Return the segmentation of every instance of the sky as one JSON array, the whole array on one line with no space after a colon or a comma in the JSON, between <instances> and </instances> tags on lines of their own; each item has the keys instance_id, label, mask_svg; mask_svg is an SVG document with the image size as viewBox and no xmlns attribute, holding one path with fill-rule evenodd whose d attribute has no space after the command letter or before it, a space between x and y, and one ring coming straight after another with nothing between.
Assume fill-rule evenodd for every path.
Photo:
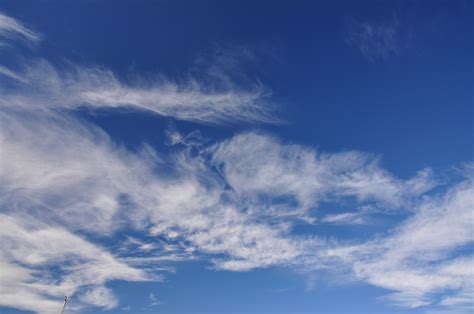
<instances>
[{"instance_id":1,"label":"sky","mask_svg":"<svg viewBox=\"0 0 474 314\"><path fill-rule=\"evenodd\" d=\"M65 294L69 298L63 313L468 313L474 308L474 79L474 6L472 1L315 1L3 0L0 7L0 314L61 313Z\"/></svg>"}]
</instances>

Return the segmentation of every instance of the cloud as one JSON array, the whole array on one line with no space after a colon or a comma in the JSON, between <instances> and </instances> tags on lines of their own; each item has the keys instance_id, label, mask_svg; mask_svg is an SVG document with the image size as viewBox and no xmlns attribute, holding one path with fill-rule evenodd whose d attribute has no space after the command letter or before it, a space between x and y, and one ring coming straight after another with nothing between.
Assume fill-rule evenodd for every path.
<instances>
[{"instance_id":1,"label":"cloud","mask_svg":"<svg viewBox=\"0 0 474 314\"><path fill-rule=\"evenodd\" d=\"M333 224L365 224L366 222L364 216L359 213L342 213L338 214L332 214L324 216L321 220L321 222Z\"/></svg>"},{"instance_id":2,"label":"cloud","mask_svg":"<svg viewBox=\"0 0 474 314\"><path fill-rule=\"evenodd\" d=\"M129 156L118 148L115 150L104 132L91 126L74 120L69 115L42 115L3 111L0 113L1 125L1 150L2 165L0 169L2 176L1 192L4 197L2 203L3 208L11 211L26 212L37 217L47 218L60 224L77 229L99 230L103 232L111 231L121 225L112 219L117 213L120 207L120 193L133 187L133 182L125 179L124 175L136 166L138 172L147 163L146 157L127 160Z\"/></svg>"},{"instance_id":3,"label":"cloud","mask_svg":"<svg viewBox=\"0 0 474 314\"><path fill-rule=\"evenodd\" d=\"M21 23L15 19L11 17L5 15L0 12L0 39L13 40L20 39L26 42L32 43L36 42L41 39L40 35L31 30L26 27ZM4 41L0 41L0 43L4 43Z\"/></svg>"},{"instance_id":4,"label":"cloud","mask_svg":"<svg viewBox=\"0 0 474 314\"><path fill-rule=\"evenodd\" d=\"M99 287L89 288L80 296L80 300L85 303L88 304L104 308L105 309L111 309L115 308L118 304L118 300L110 289L101 286Z\"/></svg>"},{"instance_id":5,"label":"cloud","mask_svg":"<svg viewBox=\"0 0 474 314\"><path fill-rule=\"evenodd\" d=\"M392 18L386 19L382 22L376 22L360 21L353 19L348 20L347 25L347 37L346 42L360 51L364 57L370 61L385 60L392 56L399 55L403 47L401 35L401 23L397 17L393 16Z\"/></svg>"},{"instance_id":6,"label":"cloud","mask_svg":"<svg viewBox=\"0 0 474 314\"><path fill-rule=\"evenodd\" d=\"M22 108L26 110L72 110L79 107L142 110L168 117L173 117L177 119L202 123L244 122L251 123L257 122L274 123L279 121L273 114L274 106L266 99L270 93L262 85L256 84L249 88L243 89L229 83L226 88L215 89L210 87L206 80L190 77L179 83L175 81L162 78L150 79L136 78L132 84L127 84L121 81L109 70L99 67L86 67L72 64L66 65L61 70L45 60L37 60L23 65L23 70L15 71L5 67L0 68L5 79L10 79L18 83L12 90L7 83L1 90L3 95L0 106L6 108Z\"/></svg>"},{"instance_id":7,"label":"cloud","mask_svg":"<svg viewBox=\"0 0 474 314\"><path fill-rule=\"evenodd\" d=\"M2 75L10 79L23 83L27 83L27 81L14 72L3 66L0 66L0 75Z\"/></svg>"},{"instance_id":8,"label":"cloud","mask_svg":"<svg viewBox=\"0 0 474 314\"><path fill-rule=\"evenodd\" d=\"M0 294L0 305L26 310L32 310L43 313L58 313L61 307L61 295L73 295L77 293L83 302L100 306L111 307L112 294L108 293L107 301L98 302L97 298L104 291L108 291L103 285L110 280L120 280L137 281L148 280L148 275L142 270L131 267L119 261L104 249L62 228L50 226L31 217L0 214L0 240L2 244L0 251L0 262L2 266Z\"/></svg>"},{"instance_id":9,"label":"cloud","mask_svg":"<svg viewBox=\"0 0 474 314\"><path fill-rule=\"evenodd\" d=\"M472 218L474 199L474 188L472 180L466 180L452 187L442 196L427 197L416 206L415 214L393 230L391 234L385 237L362 244L329 251L331 255L339 256L352 267L356 278L365 280L373 285L395 291L386 298L401 306L416 307L433 304L448 305L452 307L459 305L472 304L472 299L467 303L468 296L472 296L474 275L474 269L473 258L468 248L473 242Z\"/></svg>"},{"instance_id":10,"label":"cloud","mask_svg":"<svg viewBox=\"0 0 474 314\"><path fill-rule=\"evenodd\" d=\"M66 115L38 115L3 111L2 116L2 162L1 172L3 180L0 189L2 193L2 207L9 212L23 213L61 225L76 231L80 230L104 235L111 234L120 229L134 227L140 229L152 224L151 232L155 235L165 234L169 239L184 238L203 251L213 253L225 252L240 259L252 259L251 251L267 257L263 264L272 264L272 241L281 241L282 250L293 250L287 240L279 240L279 231L252 222L241 213L234 202L222 201L222 197L228 193L223 183L199 160L191 159L184 153L176 155L175 175L166 174L162 177L154 174L160 163L154 152L147 150L139 154L131 153L113 145L103 132L83 122L79 123ZM154 247L135 240L136 247L143 251L145 246L150 250ZM268 238L268 243L253 247L260 237ZM286 253L274 260L282 261ZM259 262L252 262L256 267L261 266Z\"/></svg>"},{"instance_id":11,"label":"cloud","mask_svg":"<svg viewBox=\"0 0 474 314\"><path fill-rule=\"evenodd\" d=\"M243 198L259 201L264 197L269 201L286 197L288 202L297 201L298 214L318 205L322 201L327 201L351 196L361 202L373 201L388 207L398 208L406 204L412 196L418 196L429 190L436 185L431 170L427 169L422 170L412 179L405 181L396 178L386 171L379 167L377 158L370 154L354 151L335 153L319 153L310 148L293 144L284 144L272 136L251 132L238 135L213 147L213 162L220 168L225 179L236 193ZM283 207L283 212L288 212L288 207Z\"/></svg>"},{"instance_id":12,"label":"cloud","mask_svg":"<svg viewBox=\"0 0 474 314\"><path fill-rule=\"evenodd\" d=\"M157 279L145 270L150 265L192 259L198 254L207 256L216 269L238 271L274 266L299 266L311 260L318 264L318 252L327 249L326 241L314 237L302 238L292 235L291 228L292 222L305 217L307 208L313 206L321 199L337 200L340 196L355 196L362 202L373 200L395 204L425 190L432 185L431 176L419 175L414 179L403 181L393 178L364 156L357 153L317 155L311 148L282 144L270 136L253 133L240 134L229 140L207 144L190 141L188 136L179 136L181 145L168 156L160 155L147 146L135 154L117 145L100 129L64 112L14 110L9 108L1 110L0 136L2 149L2 159L0 193L3 212L41 221L51 227L103 237L111 237L119 231L124 232L131 229L142 234L147 240L129 237L120 242L117 261L133 269L143 269L147 275L131 277L131 281ZM108 304L99 302L100 296L110 292L104 285L107 280L118 279L114 273L97 282L98 275L91 276L78 271L75 276L76 283L71 293L78 293L80 302L111 308L118 303L111 297ZM272 204L256 195L263 194L271 198L289 194L299 201ZM373 177L382 179L375 182L385 182L390 188L368 188ZM22 250L16 258L10 258L6 261L13 265L30 257ZM414 183L420 187L415 194L404 191ZM277 189L271 189L261 177L267 175ZM67 260L52 255L51 259L60 266ZM235 167L254 170L253 175L238 172ZM292 175L295 171L306 184L298 185L297 178ZM82 286L92 286L83 297L80 291ZM281 220L283 207L292 214ZM157 238L164 238L169 244L160 244ZM279 167L284 169L280 172L268 172ZM43 300L42 294L33 294L39 300ZM246 189L239 182L248 182ZM54 290L61 296L64 291ZM347 160L355 160L351 166ZM217 165L223 171L215 171ZM367 184L360 183L363 178Z\"/></svg>"},{"instance_id":13,"label":"cloud","mask_svg":"<svg viewBox=\"0 0 474 314\"><path fill-rule=\"evenodd\" d=\"M158 300L158 299L155 295L154 293L150 293L149 297L150 305L151 306L156 306L162 304L162 302Z\"/></svg>"}]
</instances>

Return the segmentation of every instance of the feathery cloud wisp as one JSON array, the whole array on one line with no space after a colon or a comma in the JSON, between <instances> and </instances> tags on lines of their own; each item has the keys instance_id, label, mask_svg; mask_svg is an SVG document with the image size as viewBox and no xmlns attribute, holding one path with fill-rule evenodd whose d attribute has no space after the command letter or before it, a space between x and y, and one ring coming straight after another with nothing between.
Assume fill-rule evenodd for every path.
<instances>
[{"instance_id":1,"label":"feathery cloud wisp","mask_svg":"<svg viewBox=\"0 0 474 314\"><path fill-rule=\"evenodd\" d=\"M370 61L385 60L391 56L398 55L402 49L401 36L401 27L399 19L395 16L381 23L371 22L360 22L354 19L349 20L347 24L347 37L346 42L350 45L355 46L362 54L366 58Z\"/></svg>"},{"instance_id":2,"label":"feathery cloud wisp","mask_svg":"<svg viewBox=\"0 0 474 314\"><path fill-rule=\"evenodd\" d=\"M473 290L474 268L472 256L469 252L459 253L473 243L474 236L472 226L473 222L474 186L470 178L450 188L444 195L427 198L416 206L414 215L401 224L385 237L350 247L342 247L328 251L330 255L340 257L352 267L356 277L377 286L394 291L386 298L402 306L417 307L434 303L443 304L449 303L453 307L458 300L460 305L466 305L466 295L472 295ZM445 291L450 291L449 296L442 295Z\"/></svg>"},{"instance_id":3,"label":"feathery cloud wisp","mask_svg":"<svg viewBox=\"0 0 474 314\"><path fill-rule=\"evenodd\" d=\"M15 19L6 15L5 15L0 12L0 37L8 40L21 39L27 42L35 42L40 39L40 35L24 26L24 25Z\"/></svg>"}]
</instances>

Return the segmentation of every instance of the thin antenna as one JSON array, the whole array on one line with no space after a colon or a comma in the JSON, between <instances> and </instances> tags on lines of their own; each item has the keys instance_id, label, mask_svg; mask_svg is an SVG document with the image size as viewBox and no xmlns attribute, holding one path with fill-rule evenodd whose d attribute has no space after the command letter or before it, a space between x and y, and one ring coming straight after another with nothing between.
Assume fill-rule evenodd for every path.
<instances>
[{"instance_id":1,"label":"thin antenna","mask_svg":"<svg viewBox=\"0 0 474 314\"><path fill-rule=\"evenodd\" d=\"M65 295L63 305L62 307L61 314L64 314L65 312L66 306L68 302L68 297L66 296Z\"/></svg>"}]
</instances>

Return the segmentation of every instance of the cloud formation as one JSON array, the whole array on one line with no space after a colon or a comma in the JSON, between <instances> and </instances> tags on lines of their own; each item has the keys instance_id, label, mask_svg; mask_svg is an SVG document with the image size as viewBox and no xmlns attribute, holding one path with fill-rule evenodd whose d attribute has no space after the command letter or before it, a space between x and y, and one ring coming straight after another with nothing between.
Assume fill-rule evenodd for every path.
<instances>
[{"instance_id":1,"label":"cloud formation","mask_svg":"<svg viewBox=\"0 0 474 314\"><path fill-rule=\"evenodd\" d=\"M400 54L402 48L401 37L401 27L399 19L395 16L382 22L373 22L363 21L363 22L353 19L348 20L347 25L347 37L346 42L359 50L362 55L370 61L385 60L390 57Z\"/></svg>"},{"instance_id":2,"label":"cloud formation","mask_svg":"<svg viewBox=\"0 0 474 314\"><path fill-rule=\"evenodd\" d=\"M131 267L120 261L104 249L87 241L63 228L51 226L27 216L15 216L11 214L0 214L0 237L2 244L0 252L0 261L2 268L0 275L2 284L0 287L1 305L26 310L32 310L44 313L57 313L61 303L61 294L73 295L82 288L89 287L79 294L79 299L86 304L100 306L108 308L115 306L116 302L113 297L103 298L93 297L104 292L113 295L104 285L108 280L121 280L136 281L147 280L148 276L143 270Z\"/></svg>"},{"instance_id":3,"label":"cloud formation","mask_svg":"<svg viewBox=\"0 0 474 314\"><path fill-rule=\"evenodd\" d=\"M3 40L0 42L0 46L5 44L5 40L12 40L19 39L31 43L37 42L41 37L39 34L31 30L26 27L21 23L15 19L6 15L5 15L0 12L0 38Z\"/></svg>"},{"instance_id":4,"label":"cloud formation","mask_svg":"<svg viewBox=\"0 0 474 314\"><path fill-rule=\"evenodd\" d=\"M293 144L283 144L273 137L256 133L243 133L215 146L213 154L213 161L222 169L222 173L229 184L241 197L248 199L260 199L268 195L270 200L280 196L290 197L298 203L298 208L305 210L317 205L320 201L327 201L344 197L355 197L359 202L373 201L387 207L397 208L408 203L411 196L418 196L431 189L436 184L430 169L421 170L416 176L406 181L400 180L378 166L378 159L372 155L355 151L336 153L318 153L313 149ZM289 208L284 208L285 213Z\"/></svg>"},{"instance_id":5,"label":"cloud formation","mask_svg":"<svg viewBox=\"0 0 474 314\"><path fill-rule=\"evenodd\" d=\"M355 277L365 280L371 284L395 291L386 298L402 306L415 307L436 303L442 305L459 306L458 311L465 310L472 305L474 271L473 256L468 250L473 241L473 221L474 187L471 177L451 187L444 195L426 198L416 206L414 215L405 221L385 237L353 246L341 247L328 251L330 256L338 256L345 262L350 264L353 269ZM448 295L443 294L449 291Z\"/></svg>"},{"instance_id":6,"label":"cloud formation","mask_svg":"<svg viewBox=\"0 0 474 314\"><path fill-rule=\"evenodd\" d=\"M28 110L32 108L36 110L72 110L80 107L118 109L129 109L149 111L167 117L172 117L177 119L202 123L244 122L251 123L257 122L274 123L279 121L272 113L274 107L266 99L269 93L264 87L258 84L244 90L232 85L217 90L207 87L206 83L191 77L180 83L162 78L153 80L137 79L133 85L123 83L109 70L99 67L86 67L72 64L66 65L60 70L45 60L40 59L24 65L22 70L14 71L5 67L0 67L0 78L9 79L11 83L0 89L3 95L0 106ZM15 88L9 88L13 82Z\"/></svg>"},{"instance_id":7,"label":"cloud formation","mask_svg":"<svg viewBox=\"0 0 474 314\"><path fill-rule=\"evenodd\" d=\"M306 271L349 269L354 278L394 292L387 297L399 304L412 307L436 303L446 307L469 306L472 293L472 255L454 253L472 244L473 183L470 177L440 193L429 193L438 184L431 169L422 169L410 179L398 178L381 167L378 157L367 153L350 151L331 153L319 152L310 147L284 142L264 132L242 132L221 141L205 141L196 132L186 136L174 130L168 132L170 152L160 152L144 144L138 152L132 152L119 145L99 127L74 115L78 107L143 110L178 119L202 123L245 122L277 122L267 106L265 88L241 89L232 84L211 88L204 82L189 78L183 86L167 80L125 83L107 69L69 64L62 70L42 58L24 63L17 72L1 65L0 75L6 84L0 88L3 96L0 100L0 262L3 270L0 291L0 305L43 313L58 312L64 293L72 296L70 304L78 310L87 306L97 306L108 310L118 306L119 301L107 284L114 280L137 281L161 280L160 272L169 271L174 262L199 258L206 259L217 270L243 271L274 266L289 267ZM299 223L313 224L318 221L313 212L324 202L336 205L347 199L354 201L356 207L372 206L382 212L401 211L410 216L397 227L373 240L347 242L326 239L313 235L297 235L292 228ZM34 42L39 37L8 17L1 25L9 38L21 37ZM354 211L323 216L321 223L361 223L364 212ZM113 238L116 245L112 248L102 244Z\"/></svg>"}]
</instances>

